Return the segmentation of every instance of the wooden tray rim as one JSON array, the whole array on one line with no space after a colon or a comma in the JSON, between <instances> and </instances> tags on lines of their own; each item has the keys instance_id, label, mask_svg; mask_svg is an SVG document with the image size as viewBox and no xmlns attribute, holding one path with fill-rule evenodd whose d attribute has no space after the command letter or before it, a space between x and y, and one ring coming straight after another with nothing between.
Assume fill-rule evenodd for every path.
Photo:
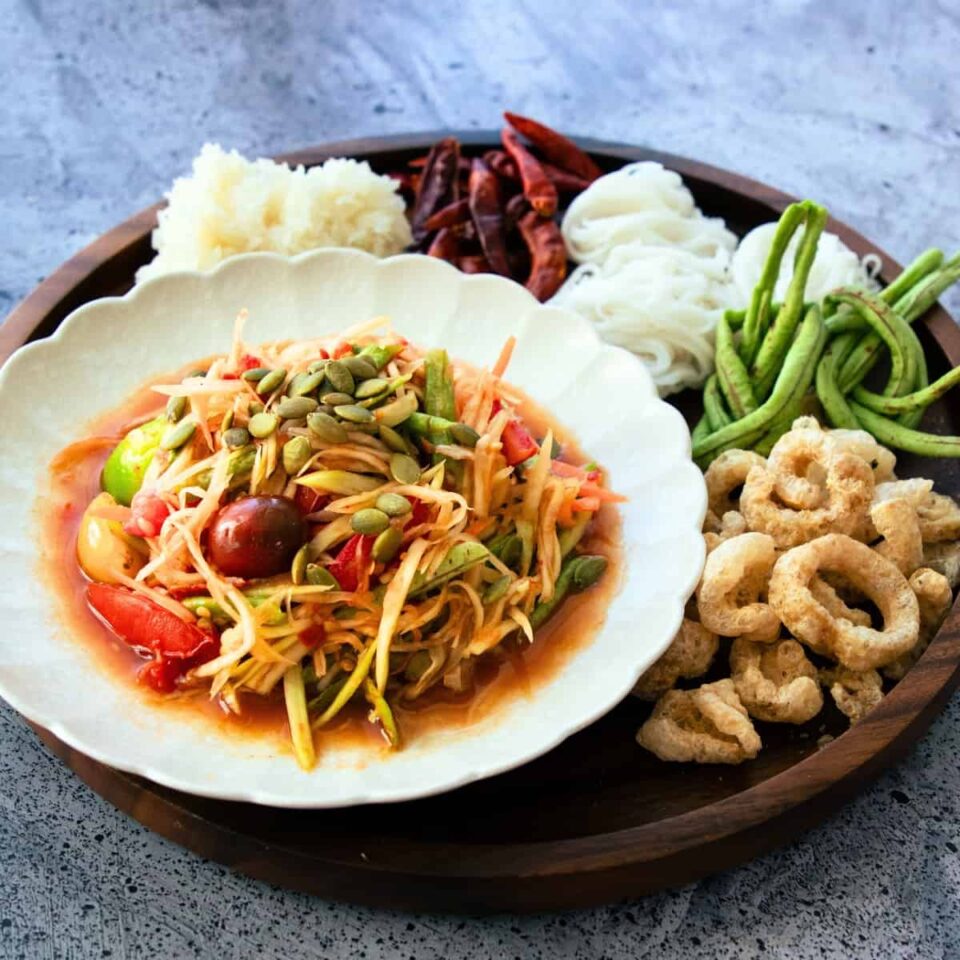
<instances>
[{"instance_id":1,"label":"wooden tray rim","mask_svg":"<svg viewBox=\"0 0 960 960\"><path fill-rule=\"evenodd\" d=\"M958 603L921 660L864 721L822 749L767 780L720 801L675 816L618 831L575 838L498 846L423 841L394 843L391 851L399 857L393 867L331 857L322 862L356 871L411 876L404 854L428 848L436 854L437 869L431 872L419 864L413 875L491 879L518 875L530 878L601 872L615 876L622 868L681 858L693 847L717 846L723 862L701 870L691 864L689 879L726 867L777 844L748 842L750 829L776 820L832 793L845 800L907 750L938 713L960 681L960 607ZM35 331L52 318L57 325L75 305L70 299L122 254L141 244L154 226L160 203L142 210L92 242L59 267L11 312L0 328L0 364ZM58 742L48 731L39 731L45 742L69 763L93 788L146 825L176 841L186 843L186 818L211 823L176 802L174 792L147 785L160 809L134 801L145 781L100 765ZM684 176L733 192L779 212L795 199L790 195L745 176L671 154L619 143L578 137L579 144L603 157L624 161L657 160ZM333 142L277 156L288 163L315 164L330 156L369 156L388 151L422 150L444 135L455 135L468 146L488 145L497 141L496 131L437 131ZM960 328L939 305L925 322L951 362L960 363ZM875 252L883 259L885 276L895 275L901 268L895 260L848 225L831 218L828 227L860 254ZM217 823L220 832L266 853L277 846ZM802 830L831 812L820 807L795 819ZM156 822L162 809L175 813L172 824ZM303 855L304 866L316 868L317 860ZM793 825L782 838L784 842L799 830ZM925 687L926 696L919 701L913 692ZM286 858L299 856L284 847Z\"/></svg>"}]
</instances>

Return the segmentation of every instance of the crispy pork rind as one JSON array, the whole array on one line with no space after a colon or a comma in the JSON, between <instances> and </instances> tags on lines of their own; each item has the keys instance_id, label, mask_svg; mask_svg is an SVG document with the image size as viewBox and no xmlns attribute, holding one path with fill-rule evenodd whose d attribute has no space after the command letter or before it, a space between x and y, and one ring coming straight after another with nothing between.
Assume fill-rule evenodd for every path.
<instances>
[{"instance_id":1,"label":"crispy pork rind","mask_svg":"<svg viewBox=\"0 0 960 960\"><path fill-rule=\"evenodd\" d=\"M931 491L917 506L917 512L924 543L935 543L960 539L960 505L949 496Z\"/></svg>"},{"instance_id":2,"label":"crispy pork rind","mask_svg":"<svg viewBox=\"0 0 960 960\"><path fill-rule=\"evenodd\" d=\"M824 433L814 418L804 417L795 421L792 429L777 440L770 452L766 466L775 475L774 492L781 503L793 510L813 510L824 506L828 498L827 481L827 467L835 452L828 434Z\"/></svg>"},{"instance_id":3,"label":"crispy pork rind","mask_svg":"<svg viewBox=\"0 0 960 960\"><path fill-rule=\"evenodd\" d=\"M768 642L778 637L780 622L768 603L761 601L777 558L773 538L759 533L746 533L721 543L709 553L697 594L698 607L701 623L714 633L727 637L744 636L759 642Z\"/></svg>"},{"instance_id":4,"label":"crispy pork rind","mask_svg":"<svg viewBox=\"0 0 960 960\"><path fill-rule=\"evenodd\" d=\"M719 544L749 531L746 522L741 513L734 511L727 511L719 521L715 524L713 529L704 533L704 538L706 549L708 553L715 549Z\"/></svg>"},{"instance_id":5,"label":"crispy pork rind","mask_svg":"<svg viewBox=\"0 0 960 960\"><path fill-rule=\"evenodd\" d=\"M756 757L761 747L761 740L737 694L732 680L725 679L688 691L670 690L661 697L650 716L637 733L637 742L663 761L734 764Z\"/></svg>"},{"instance_id":6,"label":"crispy pork rind","mask_svg":"<svg viewBox=\"0 0 960 960\"><path fill-rule=\"evenodd\" d=\"M793 636L818 653L832 657L852 670L865 671L889 664L915 646L919 632L919 610L917 600L906 579L893 563L861 543L841 534L829 534L785 552L777 561L769 584L769 604ZM839 572L877 606L883 619L883 629L879 630L833 616L811 593L810 582L824 570Z\"/></svg>"},{"instance_id":7,"label":"crispy pork rind","mask_svg":"<svg viewBox=\"0 0 960 960\"><path fill-rule=\"evenodd\" d=\"M911 650L883 668L883 674L890 679L899 680L920 658L936 634L951 608L953 597L950 583L944 575L932 569L920 567L910 576L909 583L918 601L920 621L919 637L917 643Z\"/></svg>"},{"instance_id":8,"label":"crispy pork rind","mask_svg":"<svg viewBox=\"0 0 960 960\"><path fill-rule=\"evenodd\" d=\"M771 644L758 644L738 637L732 644L730 655L732 678L738 695L751 717L770 722L803 724L818 714L823 707L823 698L817 678L817 669L807 657L801 645L793 639L783 639Z\"/></svg>"},{"instance_id":9,"label":"crispy pork rind","mask_svg":"<svg viewBox=\"0 0 960 960\"><path fill-rule=\"evenodd\" d=\"M730 511L739 511L739 498L734 499L731 494L743 485L750 470L755 466L764 466L766 462L763 457L753 451L737 450L726 450L710 463L704 475L708 496L709 509L718 519Z\"/></svg>"},{"instance_id":10,"label":"crispy pork rind","mask_svg":"<svg viewBox=\"0 0 960 960\"><path fill-rule=\"evenodd\" d=\"M893 452L883 446L869 433L862 429L832 429L829 434L834 449L838 452L848 453L860 457L871 467L876 485L895 479L896 457Z\"/></svg>"},{"instance_id":11,"label":"crispy pork rind","mask_svg":"<svg viewBox=\"0 0 960 960\"><path fill-rule=\"evenodd\" d=\"M756 467L749 472L740 500L740 507L750 529L772 536L778 548L788 549L828 533L853 534L864 529L874 490L873 475L867 463L854 455L841 453L831 457L826 465L826 500L823 505L812 509L795 509L783 503L776 493L778 476L768 468Z\"/></svg>"},{"instance_id":12,"label":"crispy pork rind","mask_svg":"<svg viewBox=\"0 0 960 960\"><path fill-rule=\"evenodd\" d=\"M676 684L679 679L693 679L704 675L710 667L719 645L718 637L700 623L684 618L680 629L667 650L642 676L632 691L634 695L643 700L654 701Z\"/></svg>"},{"instance_id":13,"label":"crispy pork rind","mask_svg":"<svg viewBox=\"0 0 960 960\"><path fill-rule=\"evenodd\" d=\"M950 586L954 591L960 584L960 542L954 542L924 544L924 552L923 565L940 573L946 578Z\"/></svg>"},{"instance_id":14,"label":"crispy pork rind","mask_svg":"<svg viewBox=\"0 0 960 960\"><path fill-rule=\"evenodd\" d=\"M882 700L883 696L881 677L876 670L856 671L840 666L821 671L820 677L823 684L827 686L834 701L841 712L849 718L851 725L856 724Z\"/></svg>"},{"instance_id":15,"label":"crispy pork rind","mask_svg":"<svg viewBox=\"0 0 960 960\"><path fill-rule=\"evenodd\" d=\"M878 483L875 487L874 496L875 502L893 499L906 499L914 508L918 508L927 498L933 489L933 481L925 478L911 478Z\"/></svg>"},{"instance_id":16,"label":"crispy pork rind","mask_svg":"<svg viewBox=\"0 0 960 960\"><path fill-rule=\"evenodd\" d=\"M867 611L848 605L833 583L818 575L810 581L809 588L812 595L827 611L830 615L847 620L854 624L868 627L872 625L872 618Z\"/></svg>"},{"instance_id":17,"label":"crispy pork rind","mask_svg":"<svg viewBox=\"0 0 960 960\"><path fill-rule=\"evenodd\" d=\"M870 509L870 519L877 533L884 539L873 547L877 552L894 563L903 574L909 577L923 562L923 542L917 510L905 497L875 502Z\"/></svg>"}]
</instances>

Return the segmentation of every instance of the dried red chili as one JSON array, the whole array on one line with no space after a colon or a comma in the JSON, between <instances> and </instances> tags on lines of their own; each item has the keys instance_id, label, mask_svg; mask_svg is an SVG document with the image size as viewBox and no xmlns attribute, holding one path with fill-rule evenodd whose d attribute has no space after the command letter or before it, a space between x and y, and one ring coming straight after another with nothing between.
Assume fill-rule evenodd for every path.
<instances>
[{"instance_id":1,"label":"dried red chili","mask_svg":"<svg viewBox=\"0 0 960 960\"><path fill-rule=\"evenodd\" d=\"M421 175L419 185L414 202L411 223L414 240L418 242L422 241L428 232L425 227L425 221L436 212L459 199L458 165L460 158L460 146L456 138L448 137L437 142L431 149Z\"/></svg>"},{"instance_id":2,"label":"dried red chili","mask_svg":"<svg viewBox=\"0 0 960 960\"><path fill-rule=\"evenodd\" d=\"M521 144L515 132L505 127L501 132L501 139L506 150L518 169L523 187L523 192L536 212L544 217L551 217L556 211L558 203L558 196L556 188L546 175L541 164L526 147Z\"/></svg>"},{"instance_id":3,"label":"dried red chili","mask_svg":"<svg viewBox=\"0 0 960 960\"><path fill-rule=\"evenodd\" d=\"M456 264L461 271L467 274L492 273L493 271L485 256L481 255L465 255L460 257Z\"/></svg>"},{"instance_id":4,"label":"dried red chili","mask_svg":"<svg viewBox=\"0 0 960 960\"><path fill-rule=\"evenodd\" d=\"M540 216L532 210L522 216L518 222L518 227L530 254L531 268L525 286L540 301L546 301L558 290L566 276L566 251L560 229L555 221Z\"/></svg>"},{"instance_id":5,"label":"dried red chili","mask_svg":"<svg viewBox=\"0 0 960 960\"><path fill-rule=\"evenodd\" d=\"M541 166L548 177L560 193L579 193L586 189L590 182L582 177L545 162L541 162ZM497 175L504 179L515 181L520 181L520 173L512 159L504 151L492 150L484 154L484 159Z\"/></svg>"},{"instance_id":6,"label":"dried red chili","mask_svg":"<svg viewBox=\"0 0 960 960\"><path fill-rule=\"evenodd\" d=\"M428 231L432 231L461 224L469 220L470 216L469 204L467 198L463 198L438 210L424 222L424 228Z\"/></svg>"},{"instance_id":7,"label":"dried red chili","mask_svg":"<svg viewBox=\"0 0 960 960\"><path fill-rule=\"evenodd\" d=\"M437 234L431 243L427 251L428 256L435 257L455 264L461 250L459 240L452 228L443 228Z\"/></svg>"},{"instance_id":8,"label":"dried red chili","mask_svg":"<svg viewBox=\"0 0 960 960\"><path fill-rule=\"evenodd\" d=\"M505 111L504 117L514 129L529 140L542 154L547 161L590 182L602 175L602 171L592 159L571 140L554 130L532 119Z\"/></svg>"},{"instance_id":9,"label":"dried red chili","mask_svg":"<svg viewBox=\"0 0 960 960\"><path fill-rule=\"evenodd\" d=\"M505 276L510 276L510 269L507 257L503 208L499 180L482 159L474 158L468 185L469 204L472 220L481 246L488 262L493 271Z\"/></svg>"}]
</instances>

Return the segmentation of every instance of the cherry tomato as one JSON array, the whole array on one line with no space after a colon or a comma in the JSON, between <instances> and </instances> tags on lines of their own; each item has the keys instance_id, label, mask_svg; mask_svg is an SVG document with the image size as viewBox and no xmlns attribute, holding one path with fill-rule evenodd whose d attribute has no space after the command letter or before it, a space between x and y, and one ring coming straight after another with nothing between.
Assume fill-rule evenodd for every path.
<instances>
[{"instance_id":1,"label":"cherry tomato","mask_svg":"<svg viewBox=\"0 0 960 960\"><path fill-rule=\"evenodd\" d=\"M307 539L308 533L307 525L300 510L292 500L278 496L255 495L241 498L222 508L210 528L208 544L212 560L223 574L248 579L268 577L282 572L288 568L294 555Z\"/></svg>"}]
</instances>

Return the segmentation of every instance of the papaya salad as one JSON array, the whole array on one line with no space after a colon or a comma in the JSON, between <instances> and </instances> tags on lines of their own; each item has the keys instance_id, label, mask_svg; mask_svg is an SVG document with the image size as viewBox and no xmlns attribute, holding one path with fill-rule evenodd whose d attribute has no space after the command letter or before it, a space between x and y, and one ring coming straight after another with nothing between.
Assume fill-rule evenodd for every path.
<instances>
[{"instance_id":1,"label":"papaya salad","mask_svg":"<svg viewBox=\"0 0 960 960\"><path fill-rule=\"evenodd\" d=\"M392 749L402 744L402 709L440 691L469 697L477 684L478 665L534 643L537 631L571 594L586 590L605 577L610 556L584 550L601 512L608 513L619 499L596 464L580 462L575 446L547 426L541 435L523 418L524 395L503 379L515 342L510 338L493 367L481 370L449 358L443 349L424 350L395 334L383 317L336 336L247 346L240 314L230 351L151 388L152 411L128 424L103 465L99 493L85 506L76 547L88 604L105 626L145 661L138 671L139 682L165 695L203 692L232 714L241 714L252 697L283 700L296 761L309 770L317 758L316 734L348 709L361 711Z\"/></svg>"}]
</instances>

